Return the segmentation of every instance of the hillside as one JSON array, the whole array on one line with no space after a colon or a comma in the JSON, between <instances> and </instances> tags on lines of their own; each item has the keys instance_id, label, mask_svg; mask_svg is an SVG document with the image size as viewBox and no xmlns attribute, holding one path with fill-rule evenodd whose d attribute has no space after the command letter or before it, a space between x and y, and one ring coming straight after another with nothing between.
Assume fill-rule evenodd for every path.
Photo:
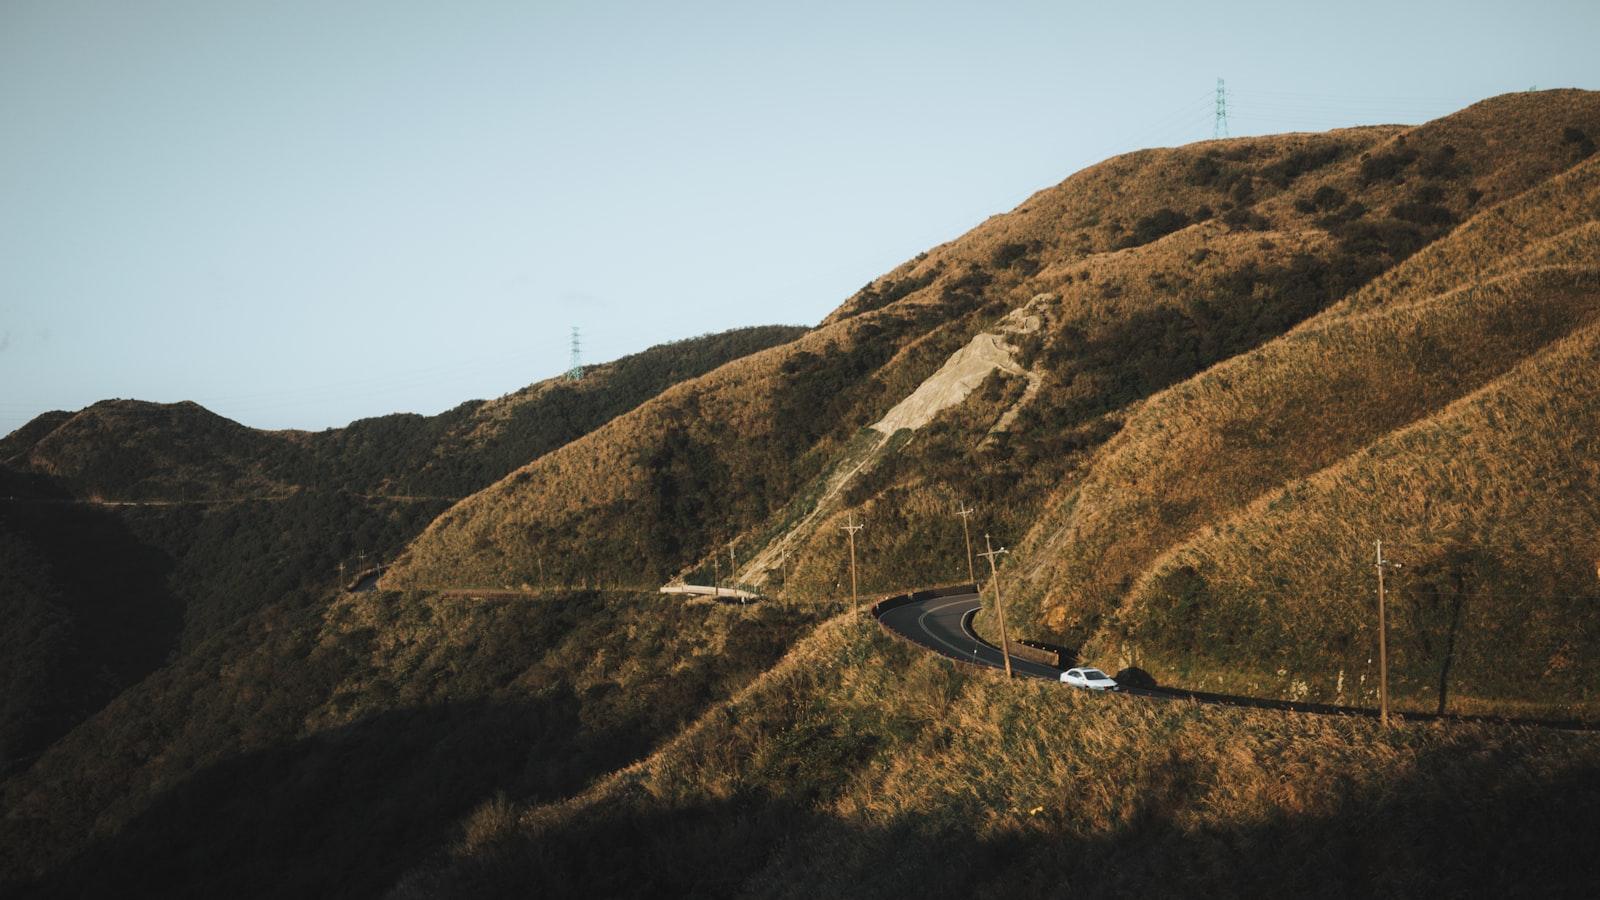
<instances>
[{"instance_id":1,"label":"hillside","mask_svg":"<svg viewBox=\"0 0 1600 900\"><path fill-rule=\"evenodd\" d=\"M496 795L520 802L555 800L642 756L712 703L733 693L778 659L811 620L803 611L682 602L654 596L578 594L513 600L365 593L330 597L321 609L275 607L230 627L119 697L0 790L0 889L32 882L44 895L279 896L304 893L373 895L395 880L417 857L454 838L457 819Z\"/></svg>"},{"instance_id":2,"label":"hillside","mask_svg":"<svg viewBox=\"0 0 1600 900\"><path fill-rule=\"evenodd\" d=\"M190 403L164 405L122 400L100 402L76 413L47 413L0 441L0 557L5 560L0 612L9 624L0 637L0 774L8 773L181 650L193 648L244 616L272 605L315 605L346 574L392 556L450 503L439 491L469 492L635 405L674 382L801 333L804 329L774 326L743 329L667 344L588 369L580 382L554 378L493 401L468 403L436 417L391 415L316 434L255 431Z\"/></svg>"},{"instance_id":3,"label":"hillside","mask_svg":"<svg viewBox=\"0 0 1600 900\"><path fill-rule=\"evenodd\" d=\"M1395 579L1398 641L1410 648L1399 690L1419 704L1440 698L1439 671L1507 703L1539 694L1549 712L1594 711L1590 679L1555 661L1592 658L1593 543L1579 536L1593 532L1583 501L1596 485L1581 431L1596 398L1580 351L1559 347L1584 343L1599 302L1600 160L1591 159L1523 195L1493 208L1289 335L1153 398L1134 414L1079 482L1059 488L1022 547L1023 612L1060 641L1086 641L1107 659L1131 659L1182 681L1325 699L1371 694L1375 583L1368 559L1378 538L1414 568ZM1190 542L1230 547L1230 577L1267 616L1226 614L1211 602L1205 578L1181 558ZM1406 445L1406 459L1377 481L1347 480L1315 510L1300 506L1311 478L1365 464L1358 459L1394 453ZM1341 519L1340 534L1321 533L1323 553L1280 554L1284 510ZM1478 596L1478 618L1452 624L1439 612ZM1503 627L1548 623L1507 642ZM1489 419L1465 412L1475 402L1495 405ZM1295 632L1314 622L1319 636L1314 645ZM1182 651L1170 646L1176 631L1189 629ZM1457 571L1468 557L1484 562L1472 573ZM1527 458L1546 460L1534 473L1520 467ZM1270 508L1273 531L1255 531ZM1546 490L1572 497L1544 502Z\"/></svg>"},{"instance_id":4,"label":"hillside","mask_svg":"<svg viewBox=\"0 0 1600 900\"><path fill-rule=\"evenodd\" d=\"M647 759L614 774L575 798L548 805L496 799L477 808L448 854L417 867L391 897L559 896L591 891L609 896L1191 896L1488 896L1529 889L1553 896L1582 896L1600 873L1587 847L1600 794L1600 739L1594 736L1470 726L1410 726L1382 733L1374 720L1288 715L1076 692L1051 684L1014 682L961 667L841 617L821 627L747 690L713 709Z\"/></svg>"},{"instance_id":5,"label":"hillside","mask_svg":"<svg viewBox=\"0 0 1600 900\"><path fill-rule=\"evenodd\" d=\"M583 379L551 378L491 401L469 401L436 416L401 414L358 420L345 427L312 433L263 431L242 426L192 403L158 404L129 400L102 401L75 413L53 412L43 414L0 441L0 461L17 470L51 476L78 497L116 501L213 500L268 497L311 488L400 495L462 496L483 487L521 465L589 431L678 382L707 372L728 361L797 338L806 329L790 326L760 326L667 343L610 362L586 367Z\"/></svg>"},{"instance_id":6,"label":"hillside","mask_svg":"<svg viewBox=\"0 0 1600 900\"><path fill-rule=\"evenodd\" d=\"M674 344L432 417L392 415L321 433L252 431L194 406L108 401L77 413L48 413L0 443L0 615L0 893L50 896L515 895L1165 896L1588 895L1600 872L1587 848L1600 806L1600 512L1600 92L1542 91L1496 97L1430 123L1209 141L1106 159L871 281L814 328L751 329ZM870 595L968 578L958 503L975 506L972 537L1009 549L998 565L1014 633L1051 641L1110 671L1133 665L1172 687L1360 706L1375 704L1375 540L1404 567L1387 574L1392 689L1400 709L1589 722L1567 729L1451 720L1382 727L1371 719L1090 694L965 668L835 612L850 595L844 522L855 520L861 592ZM707 584L715 575L767 595L749 606L657 594L672 579ZM335 576L375 557L393 561L374 592L344 593Z\"/></svg>"},{"instance_id":7,"label":"hillside","mask_svg":"<svg viewBox=\"0 0 1600 900\"><path fill-rule=\"evenodd\" d=\"M1595 165L1589 134L1600 133L1600 96L1575 90L1498 96L1430 124L1240 139L1134 153L1091 167L869 284L806 337L687 382L462 502L434 521L387 576L387 584L417 588L592 585L645 588L677 576L708 582L711 556L738 561L737 582L808 602L836 600L850 583L839 528L850 515L868 526L858 537L864 591L880 592L966 577L956 503L976 503L978 532L1019 547L1002 575L1021 578L1018 616L1035 635L1120 661L1148 658L1164 678L1206 680L1275 694L1337 696L1373 641L1366 619L1347 610L1336 631L1339 653L1290 666L1243 635L1206 663L1132 630L1169 554L1206 529L1224 530L1242 509L1495 383L1591 321ZM1569 646L1553 624L1484 709L1590 710L1582 673L1534 700L1550 660L1590 657L1586 638ZM1346 547L1338 579L1320 580L1285 556L1257 555L1238 577L1245 593L1350 598L1370 573ZM1565 576L1526 585L1511 571L1463 590L1579 598L1542 618L1592 633L1576 572L1592 570L1592 549L1582 541L1551 550ZM1556 530L1582 535L1589 522L1569 505L1554 528L1532 523L1533 505L1506 511L1493 543L1509 549ZM1438 648L1412 653L1416 674L1397 687L1418 705L1438 698L1422 671L1445 664ZM1484 605L1483 635L1529 616L1522 602ZM1534 421L1520 442L1557 461L1565 440ZM1453 552L1437 534L1414 553L1418 565ZM1401 640L1439 645L1417 614L1396 627L1424 629ZM1372 501L1370 492L1327 501L1347 511ZM1552 482L1587 489L1587 476L1575 470ZM1442 443L1431 466L1457 465Z\"/></svg>"}]
</instances>

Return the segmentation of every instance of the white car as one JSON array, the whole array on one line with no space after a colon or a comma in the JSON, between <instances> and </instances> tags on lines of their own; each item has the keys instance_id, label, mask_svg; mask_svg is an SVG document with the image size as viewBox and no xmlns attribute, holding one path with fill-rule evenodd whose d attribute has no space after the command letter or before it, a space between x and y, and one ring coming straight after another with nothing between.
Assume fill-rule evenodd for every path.
<instances>
[{"instance_id":1,"label":"white car","mask_svg":"<svg viewBox=\"0 0 1600 900\"><path fill-rule=\"evenodd\" d=\"M1117 686L1115 680L1106 675L1097 668L1072 668L1062 673L1059 680L1063 683L1092 690L1114 690Z\"/></svg>"}]
</instances>

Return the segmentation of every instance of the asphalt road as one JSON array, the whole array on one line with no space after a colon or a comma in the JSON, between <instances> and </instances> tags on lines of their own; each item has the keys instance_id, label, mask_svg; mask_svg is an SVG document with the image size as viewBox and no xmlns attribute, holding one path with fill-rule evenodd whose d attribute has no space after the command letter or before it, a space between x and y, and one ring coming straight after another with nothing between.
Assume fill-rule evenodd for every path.
<instances>
[{"instance_id":1,"label":"asphalt road","mask_svg":"<svg viewBox=\"0 0 1600 900\"><path fill-rule=\"evenodd\" d=\"M971 629L971 616L982 606L978 595L969 593L916 601L885 612L878 620L886 627L909 640L950 658L1002 669L1004 659L998 648L982 640ZM1222 694L1169 687L1138 688L1120 685L1116 694L1195 703L1327 715L1377 717L1375 709ZM1575 720L1559 720L1392 711L1393 718L1410 721L1444 721L1526 725L1569 730L1600 731L1600 724ZM1011 656L1014 674L1059 681L1061 669Z\"/></svg>"},{"instance_id":2,"label":"asphalt road","mask_svg":"<svg viewBox=\"0 0 1600 900\"><path fill-rule=\"evenodd\" d=\"M886 612L879 618L883 625L910 640L948 657L1003 669L1003 657L999 648L982 640L970 628L971 615L979 609L981 602L977 594L961 594L916 602ZM1062 669L1021 659L1013 655L1011 661L1014 674L1058 681Z\"/></svg>"}]
</instances>

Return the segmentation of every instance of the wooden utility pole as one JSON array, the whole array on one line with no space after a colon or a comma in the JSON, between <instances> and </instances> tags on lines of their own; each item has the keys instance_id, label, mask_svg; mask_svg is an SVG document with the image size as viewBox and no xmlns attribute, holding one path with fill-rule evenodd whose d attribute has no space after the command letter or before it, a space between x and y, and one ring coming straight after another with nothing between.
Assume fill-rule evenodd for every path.
<instances>
[{"instance_id":1,"label":"wooden utility pole","mask_svg":"<svg viewBox=\"0 0 1600 900\"><path fill-rule=\"evenodd\" d=\"M730 542L729 550L730 558L730 589L733 591L738 591L737 570L737 562L735 553L734 544ZM743 606L744 600L742 595L739 596L740 602Z\"/></svg>"},{"instance_id":2,"label":"wooden utility pole","mask_svg":"<svg viewBox=\"0 0 1600 900\"><path fill-rule=\"evenodd\" d=\"M1001 647L1007 679L1013 677L1009 646L1008 634L995 561L997 557L1008 552L1004 547L996 551L992 546L989 535L985 533L985 542L987 552L980 554L988 559L991 569L991 582L994 588L996 609L1001 635Z\"/></svg>"},{"instance_id":3,"label":"wooden utility pole","mask_svg":"<svg viewBox=\"0 0 1600 900\"><path fill-rule=\"evenodd\" d=\"M714 594L714 598L720 598L720 562L718 554L713 554L714 576L713 582Z\"/></svg>"},{"instance_id":4,"label":"wooden utility pole","mask_svg":"<svg viewBox=\"0 0 1600 900\"><path fill-rule=\"evenodd\" d=\"M860 615L858 602L855 539L856 533L864 528L864 524L855 524L852 511L849 518L849 523L840 528L848 533L849 537L852 602L853 617L859 619Z\"/></svg>"},{"instance_id":5,"label":"wooden utility pole","mask_svg":"<svg viewBox=\"0 0 1600 900\"><path fill-rule=\"evenodd\" d=\"M1385 569L1390 567L1399 568L1401 564L1383 559L1382 540L1376 543L1376 560L1378 595L1378 623L1380 682L1380 722L1386 728L1389 724L1388 675L1386 637L1386 602L1384 576Z\"/></svg>"},{"instance_id":6,"label":"wooden utility pole","mask_svg":"<svg viewBox=\"0 0 1600 900\"><path fill-rule=\"evenodd\" d=\"M964 540L966 551L969 582L976 584L968 519L975 510L966 507L963 500L957 513L962 519Z\"/></svg>"}]
</instances>

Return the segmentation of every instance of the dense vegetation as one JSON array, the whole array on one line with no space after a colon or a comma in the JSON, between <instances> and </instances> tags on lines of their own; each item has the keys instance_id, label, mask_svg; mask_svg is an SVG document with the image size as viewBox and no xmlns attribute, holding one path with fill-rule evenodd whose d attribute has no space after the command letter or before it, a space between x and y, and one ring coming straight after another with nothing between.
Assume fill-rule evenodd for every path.
<instances>
[{"instance_id":1,"label":"dense vegetation","mask_svg":"<svg viewBox=\"0 0 1600 900\"><path fill-rule=\"evenodd\" d=\"M125 689L244 616L275 604L294 608L316 604L346 575L391 558L450 503L440 492L469 493L683 379L795 336L804 329L776 326L742 329L659 346L589 370L580 381L551 380L489 403L472 402L435 417L388 416L313 435L256 431L188 403L162 405L119 400L101 402L80 412L44 414L0 442L0 558L0 613L8 623L0 640L0 776L14 770Z\"/></svg>"},{"instance_id":2,"label":"dense vegetation","mask_svg":"<svg viewBox=\"0 0 1600 900\"><path fill-rule=\"evenodd\" d=\"M122 698L6 786L0 885L53 871L39 888L48 895L277 896L291 893L375 895L421 856L456 837L457 819L496 796L507 802L547 802L572 794L593 778L637 759L716 700L730 695L775 661L810 620L801 611L691 603L654 596L582 594L502 601L371 593L344 595L324 611L275 609L206 642Z\"/></svg>"},{"instance_id":3,"label":"dense vegetation","mask_svg":"<svg viewBox=\"0 0 1600 900\"><path fill-rule=\"evenodd\" d=\"M1599 874L1585 847L1600 796L1600 740L1588 733L1445 722L1383 730L1369 720L1098 697L966 671L843 618L818 625L850 591L843 524L866 522L855 538L863 594L967 579L958 503L976 504L971 535L1011 549L1000 568L1014 626L1113 670L1133 665L1175 686L1356 705L1374 703L1373 540L1406 566L1388 577L1393 689L1401 709L1587 719L1600 715L1600 516L1600 374L1600 95L1562 91L1500 97L1429 124L1211 142L1108 159L871 282L814 329L747 330L665 348L435 417L387 416L318 435L254 433L198 409L117 402L41 419L0 442L0 495L25 497L0 515L3 631L1 885L55 894L640 895L1119 895L1586 894ZM647 595L666 578L715 575L772 595L751 608ZM404 549L378 594L337 593L336 567ZM927 418L884 417L930 383L954 399ZM95 495L156 503L129 508L79 502Z\"/></svg>"},{"instance_id":4,"label":"dense vegetation","mask_svg":"<svg viewBox=\"0 0 1600 900\"><path fill-rule=\"evenodd\" d=\"M1087 170L865 287L808 338L690 384L532 465L433 523L391 578L396 585L648 585L679 572L704 582L737 560L736 579L805 603L834 602L850 583L840 528L850 516L868 525L857 537L863 591L883 592L966 576L956 503L977 503L977 529L1018 550L1003 574L1018 581L1019 618L1036 636L1103 655L1118 667L1145 658L1163 678L1281 696L1369 700L1370 622L1352 608L1335 620L1308 617L1300 604L1268 605L1265 623L1242 630L1213 590L1165 580L1172 554L1209 527L1241 548L1236 597L1309 596L1333 609L1359 602L1369 575L1352 543L1321 576L1282 554L1254 554L1229 517L1493 382L1590 319L1582 266L1596 250L1583 231L1595 220L1592 167L1569 134L1600 122L1600 103L1579 91L1496 99L1429 125L1242 140L1133 154ZM1589 623L1586 545L1568 540L1560 551L1562 580L1532 582L1509 566L1473 591L1581 598L1534 617L1518 605L1480 604L1491 619L1549 623L1490 698L1456 690L1457 708L1589 715L1588 669L1560 661L1589 656ZM888 441L866 428L972 337L1022 308L1044 320L1040 332L1006 337L1027 376L996 372L966 401L917 431ZM1469 528L1450 542L1397 529L1391 539L1416 543L1418 560L1471 549L1507 554L1540 535L1527 505L1494 535ZM1444 649L1431 624L1403 640L1432 647L1396 685L1414 706L1436 708ZM1328 499L1347 521L1370 521L1371 491ZM1295 620L1335 630L1315 649L1288 650ZM1568 450L1529 417L1534 443L1554 461ZM1441 440L1415 466L1458 465ZM1588 534L1587 519L1574 513L1558 520L1568 534ZM1505 467L1486 463L1479 477L1496 484Z\"/></svg>"},{"instance_id":5,"label":"dense vegetation","mask_svg":"<svg viewBox=\"0 0 1600 900\"><path fill-rule=\"evenodd\" d=\"M713 710L642 764L621 771L575 799L549 805L486 802L472 817L448 864L423 866L400 885L398 897L555 896L591 892L612 896L1211 896L1492 895L1534 888L1550 895L1581 896L1600 873L1587 844L1600 794L1600 742L1597 737L1468 726L1409 726L1382 733L1373 720L1284 715L1078 692L1045 683L1010 682L955 665L843 619L824 627L746 692Z\"/></svg>"},{"instance_id":6,"label":"dense vegetation","mask_svg":"<svg viewBox=\"0 0 1600 900\"><path fill-rule=\"evenodd\" d=\"M1415 706L1430 709L1451 698L1455 709L1592 714L1596 696L1570 661L1590 656L1596 621L1583 599L1594 591L1589 515L1579 499L1594 490L1595 477L1582 446L1595 395L1580 346L1600 307L1600 273L1595 272L1600 167L1587 162L1471 221L1293 333L1163 393L1135 412L1081 480L1063 486L1024 546L1023 612L1057 640L1142 666L1181 683L1331 700L1372 699L1372 542L1382 537L1416 569L1395 578L1398 643L1407 648L1396 688ZM1456 608L1420 575L1463 553L1497 563L1475 565L1450 592L1477 597L1465 619L1423 608ZM1315 520L1324 524L1295 551L1283 538ZM1210 555L1231 572L1223 578L1193 554ZM1315 488L1325 477L1337 480L1332 493Z\"/></svg>"},{"instance_id":7,"label":"dense vegetation","mask_svg":"<svg viewBox=\"0 0 1600 900\"><path fill-rule=\"evenodd\" d=\"M247 428L190 403L164 405L125 400L103 401L75 414L55 412L42 415L0 443L0 461L19 469L48 472L76 495L111 500L206 500L281 496L301 487L365 493L462 497L484 487L514 469L570 441L670 387L733 360L794 339L806 330L791 326L761 326L670 342L611 362L589 367L580 380L550 379L493 401L471 401L433 417L399 414L355 421L347 427L315 433L265 432Z\"/></svg>"}]
</instances>

